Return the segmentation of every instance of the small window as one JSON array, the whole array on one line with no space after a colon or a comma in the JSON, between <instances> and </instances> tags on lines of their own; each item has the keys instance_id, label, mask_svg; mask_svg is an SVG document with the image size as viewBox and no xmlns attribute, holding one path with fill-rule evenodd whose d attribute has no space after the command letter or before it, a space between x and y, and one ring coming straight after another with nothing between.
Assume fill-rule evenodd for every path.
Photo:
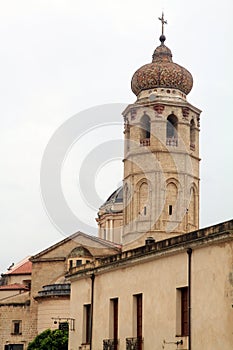
<instances>
[{"instance_id":1,"label":"small window","mask_svg":"<svg viewBox=\"0 0 233 350\"><path fill-rule=\"evenodd\" d=\"M13 320L12 323L12 334L15 335L21 335L22 333L22 321L20 320Z\"/></svg>"},{"instance_id":2,"label":"small window","mask_svg":"<svg viewBox=\"0 0 233 350\"><path fill-rule=\"evenodd\" d=\"M147 210L146 205L144 208L144 216L146 216Z\"/></svg>"},{"instance_id":3,"label":"small window","mask_svg":"<svg viewBox=\"0 0 233 350\"><path fill-rule=\"evenodd\" d=\"M69 323L67 322L59 322L59 330L64 331L69 331Z\"/></svg>"},{"instance_id":4,"label":"small window","mask_svg":"<svg viewBox=\"0 0 233 350\"><path fill-rule=\"evenodd\" d=\"M172 215L172 205L169 205L169 215Z\"/></svg>"},{"instance_id":5,"label":"small window","mask_svg":"<svg viewBox=\"0 0 233 350\"><path fill-rule=\"evenodd\" d=\"M73 261L71 260L69 260L69 268L70 270L73 266Z\"/></svg>"},{"instance_id":6,"label":"small window","mask_svg":"<svg viewBox=\"0 0 233 350\"><path fill-rule=\"evenodd\" d=\"M78 260L76 260L76 267L82 265L82 260L80 259Z\"/></svg>"},{"instance_id":7,"label":"small window","mask_svg":"<svg viewBox=\"0 0 233 350\"><path fill-rule=\"evenodd\" d=\"M30 290L31 290L31 280L23 280L23 284Z\"/></svg>"}]
</instances>

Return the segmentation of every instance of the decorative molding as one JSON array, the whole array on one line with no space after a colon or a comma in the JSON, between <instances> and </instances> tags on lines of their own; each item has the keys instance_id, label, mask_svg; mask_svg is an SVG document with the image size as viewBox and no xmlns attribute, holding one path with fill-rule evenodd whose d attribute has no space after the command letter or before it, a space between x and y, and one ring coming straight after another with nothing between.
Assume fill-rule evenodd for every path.
<instances>
[{"instance_id":1,"label":"decorative molding","mask_svg":"<svg viewBox=\"0 0 233 350\"><path fill-rule=\"evenodd\" d=\"M130 111L131 116L131 120L135 120L137 113L137 109L136 108L132 108Z\"/></svg>"},{"instance_id":2,"label":"decorative molding","mask_svg":"<svg viewBox=\"0 0 233 350\"><path fill-rule=\"evenodd\" d=\"M186 121L189 115L189 108L187 107L183 107L182 109L183 119L186 119Z\"/></svg>"},{"instance_id":3,"label":"decorative molding","mask_svg":"<svg viewBox=\"0 0 233 350\"><path fill-rule=\"evenodd\" d=\"M157 112L157 116L161 117L159 116L163 113L165 106L161 104L157 104L152 108Z\"/></svg>"}]
</instances>

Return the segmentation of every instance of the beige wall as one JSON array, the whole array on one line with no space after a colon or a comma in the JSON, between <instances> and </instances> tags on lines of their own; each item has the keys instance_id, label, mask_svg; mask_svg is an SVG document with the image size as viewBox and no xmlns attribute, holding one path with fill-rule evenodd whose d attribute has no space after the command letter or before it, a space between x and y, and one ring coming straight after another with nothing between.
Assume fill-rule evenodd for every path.
<instances>
[{"instance_id":1,"label":"beige wall","mask_svg":"<svg viewBox=\"0 0 233 350\"><path fill-rule=\"evenodd\" d=\"M125 338L136 336L133 326L133 294L143 293L143 327L144 349L162 350L162 341L176 341L181 338L176 338L177 326L177 288L187 286L187 251L181 247L170 252L158 254L151 260L146 258L138 264L126 263L124 268L106 269L104 273L96 276L95 280L93 334L93 350L102 350L102 340L111 337L110 322L109 316L110 312L110 298L119 298L119 337L120 341L119 350L125 349ZM233 338L232 328L233 322L232 306L233 302L233 284L232 280L233 270L233 241L208 245L207 242L200 246L193 246L192 263L192 339L193 349L216 349L232 350ZM72 285L71 312L76 321L76 330L70 334L70 341L69 350L75 350L82 342L83 314L83 304L90 303L91 291L91 285L90 278L77 280L73 277ZM183 338L185 344L180 349L187 349L187 339ZM164 348L169 350L172 346L164 344Z\"/></svg>"},{"instance_id":2,"label":"beige wall","mask_svg":"<svg viewBox=\"0 0 233 350\"><path fill-rule=\"evenodd\" d=\"M15 290L0 290L0 299L2 303L3 301L3 300L9 297L19 295L17 294L22 294L23 291Z\"/></svg>"},{"instance_id":3,"label":"beige wall","mask_svg":"<svg viewBox=\"0 0 233 350\"><path fill-rule=\"evenodd\" d=\"M31 274L27 274L23 275L24 274L14 275L8 274L7 277L7 284L11 284L18 283L22 284L23 282L23 281L27 280L31 280Z\"/></svg>"},{"instance_id":4,"label":"beige wall","mask_svg":"<svg viewBox=\"0 0 233 350\"><path fill-rule=\"evenodd\" d=\"M233 278L233 242L229 243L222 243L206 249L199 249L194 252L193 261L193 306L192 310L193 328L196 332L193 332L193 340L196 349L209 349L207 348L230 350L233 346Z\"/></svg>"},{"instance_id":5,"label":"beige wall","mask_svg":"<svg viewBox=\"0 0 233 350\"><path fill-rule=\"evenodd\" d=\"M79 348L83 341L83 326L84 328L83 309L85 304L90 304L91 298L91 282L90 278L88 279L82 279L79 283L72 285L72 289L70 299L70 317L75 319L75 331L69 332L69 343L70 341L69 348L71 350L75 350Z\"/></svg>"},{"instance_id":6,"label":"beige wall","mask_svg":"<svg viewBox=\"0 0 233 350\"><path fill-rule=\"evenodd\" d=\"M69 318L70 316L70 302L69 298L48 298L42 300L38 302L38 333L40 333L45 330L48 329L57 329L58 327L59 317L61 320L61 322L65 322L64 318ZM54 324L55 318L57 322L57 324Z\"/></svg>"},{"instance_id":7,"label":"beige wall","mask_svg":"<svg viewBox=\"0 0 233 350\"><path fill-rule=\"evenodd\" d=\"M130 105L123 113L126 121L125 126L124 184L124 215L123 244L135 243L142 234L152 235L156 240L170 236L185 233L197 229L199 225L199 120L200 110L192 106L183 99L164 94L164 96L156 98L156 102L150 102ZM177 136L178 142L177 146L166 144L167 117L173 113L177 118ZM140 145L142 131L140 122L145 113L150 118L151 124L150 145L145 147ZM195 123L195 149L190 149L190 123L193 119ZM147 183L148 187L147 195L141 200L140 188L143 183ZM163 107L162 111L159 115L155 110L158 103ZM169 214L168 206L172 204L172 215ZM184 117L183 108L188 109L188 114ZM194 201L190 195L191 188L194 193ZM146 214L142 212L145 206ZM129 195L127 200L127 187ZM132 109L134 113L132 118Z\"/></svg>"}]
</instances>

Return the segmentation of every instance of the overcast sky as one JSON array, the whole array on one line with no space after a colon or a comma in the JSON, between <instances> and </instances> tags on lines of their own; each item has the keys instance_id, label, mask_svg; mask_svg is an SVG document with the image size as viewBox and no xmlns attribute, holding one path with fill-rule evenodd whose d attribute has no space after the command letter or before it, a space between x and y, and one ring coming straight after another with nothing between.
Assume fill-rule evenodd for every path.
<instances>
[{"instance_id":1,"label":"overcast sky","mask_svg":"<svg viewBox=\"0 0 233 350\"><path fill-rule=\"evenodd\" d=\"M202 110L201 123L201 228L230 219L232 215L233 203L232 181L233 177L232 150L233 109L232 86L233 77L232 36L232 0L212 1L169 0L165 1L111 0L86 1L74 0L6 0L0 0L0 65L1 117L0 140L1 163L0 184L1 188L0 207L1 242L0 247L0 272L4 271L12 262L16 262L28 255L32 255L64 238L64 234L60 232L50 220L42 200L40 185L40 175L41 161L46 147L55 131L75 114L97 105L117 103L124 104L132 103L136 100L130 88L131 76L140 66L150 62L153 51L158 44L162 26L157 19L163 9L168 23L165 29L166 44L173 52L173 61L185 67L193 74L194 86L188 97L189 102ZM78 191L74 190L76 183L68 180L77 178L75 160L80 157L73 147L64 164L63 185L65 196L73 210L85 219L85 214L94 228L96 207L88 211L78 197ZM103 201L118 185L122 177L122 163L116 160L103 166L95 176L96 189ZM109 127L107 140L122 137L122 126ZM82 140L82 148L101 136L93 134ZM119 113L119 123L122 118Z\"/></svg>"}]
</instances>

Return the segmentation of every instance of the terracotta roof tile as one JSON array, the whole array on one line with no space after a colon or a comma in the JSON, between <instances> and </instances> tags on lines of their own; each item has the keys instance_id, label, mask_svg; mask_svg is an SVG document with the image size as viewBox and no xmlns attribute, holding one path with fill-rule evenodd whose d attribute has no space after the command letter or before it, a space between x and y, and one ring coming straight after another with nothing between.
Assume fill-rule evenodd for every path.
<instances>
[{"instance_id":1,"label":"terracotta roof tile","mask_svg":"<svg viewBox=\"0 0 233 350\"><path fill-rule=\"evenodd\" d=\"M25 259L17 264L13 267L7 272L6 273L7 275L12 274L31 274L32 270L32 262L28 260L30 259L28 258Z\"/></svg>"}]
</instances>

